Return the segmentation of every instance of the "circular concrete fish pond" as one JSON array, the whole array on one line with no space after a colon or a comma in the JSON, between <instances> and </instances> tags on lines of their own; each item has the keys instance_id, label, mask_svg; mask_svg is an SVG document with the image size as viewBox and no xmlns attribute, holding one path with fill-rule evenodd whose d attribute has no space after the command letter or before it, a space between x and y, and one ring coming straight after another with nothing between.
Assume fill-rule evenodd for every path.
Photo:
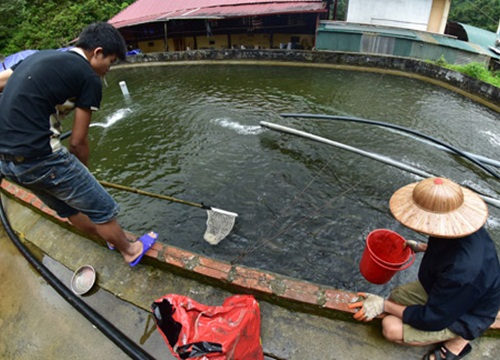
<instances>
[{"instance_id":1,"label":"circular concrete fish pond","mask_svg":"<svg viewBox=\"0 0 500 360\"><path fill-rule=\"evenodd\" d=\"M203 209L115 190L109 190L121 205L120 223L133 233L158 232L160 241L218 259L352 291L361 290L383 293L396 284L415 278L420 259L409 269L398 273L387 285L372 285L363 278L358 268L368 233L377 228L391 229L409 239L426 240L422 236L402 227L390 214L387 202L394 191L405 184L421 180L416 175L350 152L299 137L270 130L258 125L263 121L288 126L387 157L474 188L491 197L500 198L498 181L470 162L408 135L384 128L357 123L282 117L279 113L304 113L348 116L376 120L404 126L441 140L459 149L497 160L500 152L500 123L496 112L456 93L419 80L387 74L328 68L218 64L176 65L116 68L108 74L101 110L95 114L91 130L91 170L98 179L211 206L240 214L231 234L214 247L203 240L207 215ZM491 206L488 228L500 248L500 210ZM124 96L119 85L124 80L131 95Z\"/></svg>"}]
</instances>

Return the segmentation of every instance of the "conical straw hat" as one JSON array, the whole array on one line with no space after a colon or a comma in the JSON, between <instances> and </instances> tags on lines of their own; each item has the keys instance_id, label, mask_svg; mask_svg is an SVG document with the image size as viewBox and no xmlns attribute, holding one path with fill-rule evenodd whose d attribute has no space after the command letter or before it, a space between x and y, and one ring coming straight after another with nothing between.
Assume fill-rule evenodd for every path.
<instances>
[{"instance_id":1,"label":"conical straw hat","mask_svg":"<svg viewBox=\"0 0 500 360\"><path fill-rule=\"evenodd\" d=\"M403 187L396 191L390 199L390 209L394 217L405 226L415 231L439 238L459 238L472 234L483 226L487 220L488 212L487 205L477 194L445 178L430 178Z\"/></svg>"}]
</instances>

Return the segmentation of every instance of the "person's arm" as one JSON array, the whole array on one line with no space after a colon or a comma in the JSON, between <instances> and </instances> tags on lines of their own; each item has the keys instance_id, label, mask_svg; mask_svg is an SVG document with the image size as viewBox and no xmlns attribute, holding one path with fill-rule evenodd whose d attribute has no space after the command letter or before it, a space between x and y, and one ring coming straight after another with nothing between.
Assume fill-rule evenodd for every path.
<instances>
[{"instance_id":1,"label":"person's arm","mask_svg":"<svg viewBox=\"0 0 500 360\"><path fill-rule=\"evenodd\" d=\"M393 302L389 300L384 300L384 313L393 315L401 319L403 318L403 314L405 309L407 307Z\"/></svg>"},{"instance_id":2,"label":"person's arm","mask_svg":"<svg viewBox=\"0 0 500 360\"><path fill-rule=\"evenodd\" d=\"M359 321L369 322L376 317L383 314L390 314L402 319L406 306L398 304L377 295L366 293L358 293L358 297L357 301L348 304L348 308L357 310L353 318Z\"/></svg>"},{"instance_id":3,"label":"person's arm","mask_svg":"<svg viewBox=\"0 0 500 360\"><path fill-rule=\"evenodd\" d=\"M428 244L420 242L413 240L406 240L405 246L407 246L411 248L415 253L421 252L425 252L427 249Z\"/></svg>"},{"instance_id":4,"label":"person's arm","mask_svg":"<svg viewBox=\"0 0 500 360\"><path fill-rule=\"evenodd\" d=\"M9 79L13 72L13 70L12 69L8 69L1 72L0 73L0 92L2 92L5 87L6 84L8 79Z\"/></svg>"},{"instance_id":5,"label":"person's arm","mask_svg":"<svg viewBox=\"0 0 500 360\"><path fill-rule=\"evenodd\" d=\"M69 151L73 154L87 167L88 163L90 153L88 139L88 131L91 120L92 115L92 111L89 109L85 109L77 107L75 110L74 122L71 137L69 143Z\"/></svg>"},{"instance_id":6,"label":"person's arm","mask_svg":"<svg viewBox=\"0 0 500 360\"><path fill-rule=\"evenodd\" d=\"M479 298L485 294L473 283L463 283L460 279L456 280L446 279L441 278L438 285L429 291L427 301L425 305L413 305L406 308L403 315L403 322L408 324L417 329L428 331L438 331L447 327L468 311Z\"/></svg>"}]
</instances>

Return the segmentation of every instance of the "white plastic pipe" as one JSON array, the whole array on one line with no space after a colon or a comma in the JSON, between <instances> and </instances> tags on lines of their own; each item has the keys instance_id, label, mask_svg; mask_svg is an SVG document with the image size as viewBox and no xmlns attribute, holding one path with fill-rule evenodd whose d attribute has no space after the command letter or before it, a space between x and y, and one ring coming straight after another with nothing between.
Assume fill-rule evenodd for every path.
<instances>
[{"instance_id":1,"label":"white plastic pipe","mask_svg":"<svg viewBox=\"0 0 500 360\"><path fill-rule=\"evenodd\" d=\"M261 121L260 125L267 128L278 131L291 134L296 135L343 149L378 161L401 169L412 173L424 178L439 177L408 165L378 154L366 151L341 143L337 142L299 130L268 122ZM478 194L485 202L498 208L500 208L500 200L499 200Z\"/></svg>"},{"instance_id":2,"label":"white plastic pipe","mask_svg":"<svg viewBox=\"0 0 500 360\"><path fill-rule=\"evenodd\" d=\"M122 93L124 96L128 96L129 95L129 91L128 89L125 81L120 81L119 83Z\"/></svg>"}]
</instances>

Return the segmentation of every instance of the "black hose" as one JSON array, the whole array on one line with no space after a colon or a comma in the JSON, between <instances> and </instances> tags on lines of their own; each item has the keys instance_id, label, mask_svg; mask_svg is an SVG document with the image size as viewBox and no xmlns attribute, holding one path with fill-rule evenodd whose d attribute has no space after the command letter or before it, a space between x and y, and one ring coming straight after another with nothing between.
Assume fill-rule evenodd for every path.
<instances>
[{"instance_id":1,"label":"black hose","mask_svg":"<svg viewBox=\"0 0 500 360\"><path fill-rule=\"evenodd\" d=\"M500 179L500 176L495 172L483 164L483 163L472 156L454 147L435 138L405 127L388 123L377 121L354 117L338 116L327 115L307 114L295 114L281 113L280 116L285 117L297 117L319 119L347 121L368 124L391 128L415 135L435 143L450 150L454 153L459 155L467 159L497 179Z\"/></svg>"},{"instance_id":2,"label":"black hose","mask_svg":"<svg viewBox=\"0 0 500 360\"><path fill-rule=\"evenodd\" d=\"M62 297L84 316L105 335L133 359L144 359L148 360L155 359L108 321L99 314L92 308L70 290L46 267L34 256L27 250L13 230L7 217L0 197L0 214L1 220L6 231L11 240L28 261L42 276ZM3 177L0 174L0 183Z\"/></svg>"}]
</instances>

